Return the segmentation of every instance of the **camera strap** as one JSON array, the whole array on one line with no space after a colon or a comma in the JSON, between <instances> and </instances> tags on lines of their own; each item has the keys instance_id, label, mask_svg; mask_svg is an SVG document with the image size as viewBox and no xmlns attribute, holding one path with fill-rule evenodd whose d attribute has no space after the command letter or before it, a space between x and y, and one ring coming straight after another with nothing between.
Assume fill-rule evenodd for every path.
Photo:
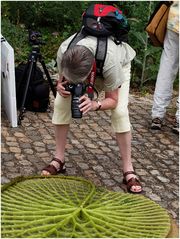
<instances>
[{"instance_id":1,"label":"camera strap","mask_svg":"<svg viewBox=\"0 0 180 239\"><path fill-rule=\"evenodd\" d=\"M87 79L88 79L88 83L86 91L87 91L88 97L92 100L94 97L94 90L95 90L97 94L98 94L94 87L96 76L96 61L94 61L92 69Z\"/></svg>"}]
</instances>

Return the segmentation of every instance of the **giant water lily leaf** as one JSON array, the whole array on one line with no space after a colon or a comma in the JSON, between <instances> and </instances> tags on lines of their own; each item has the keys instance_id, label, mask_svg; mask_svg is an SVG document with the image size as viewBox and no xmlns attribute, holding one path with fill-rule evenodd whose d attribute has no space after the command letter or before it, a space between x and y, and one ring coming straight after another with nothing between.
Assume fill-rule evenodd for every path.
<instances>
[{"instance_id":1,"label":"giant water lily leaf","mask_svg":"<svg viewBox=\"0 0 180 239\"><path fill-rule=\"evenodd\" d=\"M113 238L165 238L169 232L170 226L170 220L167 212L156 203L141 195L134 195L109 191L105 189L96 188L92 183L82 178L53 176L55 177L35 177L20 179L2 188L2 237L5 238L92 238L102 238L106 237Z\"/></svg>"}]
</instances>

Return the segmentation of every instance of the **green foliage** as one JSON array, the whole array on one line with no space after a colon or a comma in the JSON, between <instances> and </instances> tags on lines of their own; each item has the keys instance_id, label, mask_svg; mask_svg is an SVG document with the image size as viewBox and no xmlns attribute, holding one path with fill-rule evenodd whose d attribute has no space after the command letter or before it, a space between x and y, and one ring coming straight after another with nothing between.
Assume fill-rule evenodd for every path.
<instances>
[{"instance_id":1,"label":"green foliage","mask_svg":"<svg viewBox=\"0 0 180 239\"><path fill-rule=\"evenodd\" d=\"M163 49L154 47L149 44L148 37L147 33L144 30L150 16L154 9L157 2L153 1L127 1L129 2L124 2L124 6L126 10L128 17L130 23L131 29L129 36L129 42L136 52L136 56L133 62L132 69L132 80L131 85L142 90L145 84L150 81L152 82L156 80L157 72L158 74L160 55Z\"/></svg>"},{"instance_id":2,"label":"green foliage","mask_svg":"<svg viewBox=\"0 0 180 239\"><path fill-rule=\"evenodd\" d=\"M170 219L166 211L157 204L141 195L134 195L125 193L121 193L109 191L103 188L100 189L90 182L82 178L72 177L51 176L46 178L37 176L37 177L22 178L18 179L11 183L3 186L1 196L2 228L1 226L2 237L11 238L165 238L169 232L170 226Z\"/></svg>"},{"instance_id":3,"label":"green foliage","mask_svg":"<svg viewBox=\"0 0 180 239\"><path fill-rule=\"evenodd\" d=\"M11 23L8 18L3 18L1 24L1 30L2 34L11 45L14 49L15 54L15 58L17 62L20 62L27 59L27 56L29 52L30 48L28 44L27 37L27 30L24 28L20 26L18 26L18 27Z\"/></svg>"},{"instance_id":4,"label":"green foliage","mask_svg":"<svg viewBox=\"0 0 180 239\"><path fill-rule=\"evenodd\" d=\"M70 26L71 30L79 29L80 25L80 20L83 9L84 4L82 2L78 1L73 2L69 1L29 1L13 1L8 4L8 2L2 3L2 14L8 16L12 23L17 25L22 23L25 24L26 28L37 28L47 26L45 27L50 27L57 31L63 31L66 26Z\"/></svg>"},{"instance_id":5,"label":"green foliage","mask_svg":"<svg viewBox=\"0 0 180 239\"><path fill-rule=\"evenodd\" d=\"M132 66L133 76L134 74L133 82L134 86L138 87L138 88L142 89L146 82L156 80L157 74L159 69L160 57L162 50L161 48L157 48L150 45L148 42L147 34L144 32L135 32L133 33L132 33L134 41L136 48L135 47L136 52L136 56L133 62L133 68Z\"/></svg>"}]
</instances>

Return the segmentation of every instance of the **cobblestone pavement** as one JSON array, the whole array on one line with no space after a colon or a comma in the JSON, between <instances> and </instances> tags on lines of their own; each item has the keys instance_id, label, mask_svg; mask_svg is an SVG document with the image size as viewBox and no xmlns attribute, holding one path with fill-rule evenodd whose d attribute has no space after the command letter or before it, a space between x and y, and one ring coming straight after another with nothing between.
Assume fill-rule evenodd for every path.
<instances>
[{"instance_id":1,"label":"cobblestone pavement","mask_svg":"<svg viewBox=\"0 0 180 239\"><path fill-rule=\"evenodd\" d=\"M145 195L167 209L178 224L179 200L179 176L179 153L178 136L171 131L171 126L173 121L174 109L169 107L166 118L166 124L161 131L152 131L149 127L151 119L150 118L152 103L152 97L141 97L131 94L130 97L130 117L133 128L132 151L132 156L135 169L140 178L145 191ZM91 112L80 120L73 120L68 137L65 156L67 169L67 175L82 176L92 181L97 185L103 186L111 190L118 191L123 191L121 186L122 178L121 162L118 149L115 138L110 125L110 112ZM55 148L54 131L51 122L53 103L51 99L50 111L45 113L26 112L22 125L16 128L10 128L5 115L2 111L2 122L1 134L2 144L1 163L2 175L1 179L2 183L8 182L17 176L26 175L24 176L40 174L42 168L49 162L53 155Z\"/></svg>"}]
</instances>

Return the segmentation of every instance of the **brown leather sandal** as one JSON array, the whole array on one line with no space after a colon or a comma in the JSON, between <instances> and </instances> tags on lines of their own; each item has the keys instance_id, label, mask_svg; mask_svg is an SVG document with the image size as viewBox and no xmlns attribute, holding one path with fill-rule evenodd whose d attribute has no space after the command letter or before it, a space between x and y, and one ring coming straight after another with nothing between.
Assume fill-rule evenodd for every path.
<instances>
[{"instance_id":1,"label":"brown leather sandal","mask_svg":"<svg viewBox=\"0 0 180 239\"><path fill-rule=\"evenodd\" d=\"M51 161L51 162L54 161L58 162L59 164L59 169L57 169L54 165L50 164L44 168L43 169L42 171L46 171L50 173L50 175L56 175L60 173L64 173L66 172L65 161L63 164L61 160L57 158L53 158Z\"/></svg>"},{"instance_id":2,"label":"brown leather sandal","mask_svg":"<svg viewBox=\"0 0 180 239\"><path fill-rule=\"evenodd\" d=\"M123 174L123 183L126 185L127 189L128 192L131 193L137 194L138 193L142 193L143 189L142 191L142 186L139 180L140 179L135 178L137 177L132 177L128 180L126 180L126 176L130 174L132 174L136 175L137 174L133 171L128 171L124 173ZM141 190L137 192L135 191L133 191L131 190L132 186L140 186L141 188Z\"/></svg>"}]
</instances>

